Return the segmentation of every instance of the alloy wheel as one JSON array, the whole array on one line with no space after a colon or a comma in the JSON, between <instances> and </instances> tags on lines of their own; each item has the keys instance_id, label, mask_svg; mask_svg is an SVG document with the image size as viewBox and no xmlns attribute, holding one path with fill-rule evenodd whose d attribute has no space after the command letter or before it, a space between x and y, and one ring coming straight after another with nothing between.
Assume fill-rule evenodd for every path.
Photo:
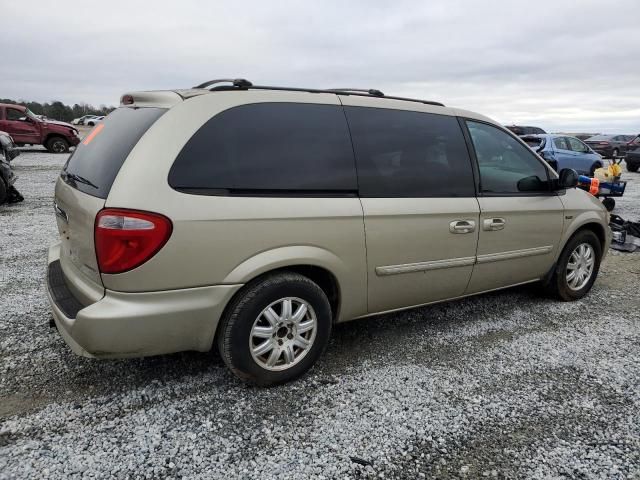
<instances>
[{"instance_id":1,"label":"alloy wheel","mask_svg":"<svg viewBox=\"0 0 640 480\"><path fill-rule=\"evenodd\" d=\"M52 145L52 150L56 153L62 153L65 151L66 147L66 145L61 141L54 141Z\"/></svg>"},{"instance_id":2,"label":"alloy wheel","mask_svg":"<svg viewBox=\"0 0 640 480\"><path fill-rule=\"evenodd\" d=\"M568 287L574 291L581 290L588 283L592 276L595 264L595 253L593 247L588 243L582 243L577 246L570 255L566 270L566 279Z\"/></svg>"},{"instance_id":3,"label":"alloy wheel","mask_svg":"<svg viewBox=\"0 0 640 480\"><path fill-rule=\"evenodd\" d=\"M310 304L304 300L296 297L286 297L273 302L262 311L255 320L252 327L249 340L249 346L252 357L256 363L266 370L277 371L285 370L300 362L312 348L317 333L317 318L314 310Z\"/></svg>"}]
</instances>

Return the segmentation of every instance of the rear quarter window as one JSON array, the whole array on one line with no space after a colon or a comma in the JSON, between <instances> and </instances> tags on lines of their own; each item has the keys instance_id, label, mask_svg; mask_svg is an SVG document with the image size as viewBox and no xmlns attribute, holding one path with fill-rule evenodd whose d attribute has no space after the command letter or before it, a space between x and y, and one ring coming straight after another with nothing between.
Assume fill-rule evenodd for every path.
<instances>
[{"instance_id":1,"label":"rear quarter window","mask_svg":"<svg viewBox=\"0 0 640 480\"><path fill-rule=\"evenodd\" d=\"M330 194L358 191L353 152L345 117L341 107L336 105L285 103L257 103L238 106L217 114L205 123L186 144L176 159L169 173L169 184L173 189L194 194L236 194L240 195L267 194Z\"/></svg>"},{"instance_id":2,"label":"rear quarter window","mask_svg":"<svg viewBox=\"0 0 640 480\"><path fill-rule=\"evenodd\" d=\"M74 150L63 169L61 176L66 183L87 194L101 198L106 198L119 171L128 155L143 135L157 119L165 113L167 109L155 108L135 108L122 107L115 110L110 114L87 135Z\"/></svg>"}]
</instances>

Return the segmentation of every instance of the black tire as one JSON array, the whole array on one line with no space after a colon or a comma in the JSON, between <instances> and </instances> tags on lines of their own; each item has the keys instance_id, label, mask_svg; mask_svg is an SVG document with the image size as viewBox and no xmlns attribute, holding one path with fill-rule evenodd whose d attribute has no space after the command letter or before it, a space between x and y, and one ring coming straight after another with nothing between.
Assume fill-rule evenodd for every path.
<instances>
[{"instance_id":1,"label":"black tire","mask_svg":"<svg viewBox=\"0 0 640 480\"><path fill-rule=\"evenodd\" d=\"M325 349L331 333L332 319L330 304L323 290L307 277L291 272L284 272L259 278L248 284L240 291L228 306L221 320L217 334L217 341L220 354L225 363L236 376L245 381L262 386L270 386L284 383L300 377L312 367ZM289 367L278 371L270 370L260 365L254 359L250 348L252 327L263 311L271 304L287 297L293 297L303 300L311 306L316 318L315 338L304 355ZM279 341L277 337L273 337L275 341Z\"/></svg>"},{"instance_id":2,"label":"black tire","mask_svg":"<svg viewBox=\"0 0 640 480\"><path fill-rule=\"evenodd\" d=\"M0 205L4 204L7 200L8 196L8 190L7 185L2 177L0 177Z\"/></svg>"},{"instance_id":3,"label":"black tire","mask_svg":"<svg viewBox=\"0 0 640 480\"><path fill-rule=\"evenodd\" d=\"M8 188L7 201L9 203L18 203L24 201L24 197L20 194L14 186L12 186Z\"/></svg>"},{"instance_id":4,"label":"black tire","mask_svg":"<svg viewBox=\"0 0 640 480\"><path fill-rule=\"evenodd\" d=\"M572 301L577 300L585 296L590 290L597 277L602 256L602 246L597 236L591 230L580 230L567 242L559 258L553 274L549 282L546 286L549 293L558 298L564 301ZM578 290L574 290L569 287L566 276L567 266L571 255L576 248L585 243L589 244L593 249L595 256L595 260L590 278L584 286Z\"/></svg>"},{"instance_id":5,"label":"black tire","mask_svg":"<svg viewBox=\"0 0 640 480\"><path fill-rule=\"evenodd\" d=\"M92 127L96 125L95 124L93 121L91 121L87 123L87 125Z\"/></svg>"},{"instance_id":6,"label":"black tire","mask_svg":"<svg viewBox=\"0 0 640 480\"><path fill-rule=\"evenodd\" d=\"M639 165L634 163L632 164L627 163L626 167L629 172L637 172L638 170Z\"/></svg>"},{"instance_id":7,"label":"black tire","mask_svg":"<svg viewBox=\"0 0 640 480\"><path fill-rule=\"evenodd\" d=\"M619 155L619 150L618 148L614 148L612 152L612 159L614 159L618 157Z\"/></svg>"},{"instance_id":8,"label":"black tire","mask_svg":"<svg viewBox=\"0 0 640 480\"><path fill-rule=\"evenodd\" d=\"M610 212L614 210L616 202L614 201L616 200L610 197L606 197L608 198L604 198L602 202L606 209L606 210Z\"/></svg>"},{"instance_id":9,"label":"black tire","mask_svg":"<svg viewBox=\"0 0 640 480\"><path fill-rule=\"evenodd\" d=\"M52 153L67 153L69 150L69 144L67 140L62 137L58 136L53 136L48 139L45 145L48 151Z\"/></svg>"},{"instance_id":10,"label":"black tire","mask_svg":"<svg viewBox=\"0 0 640 480\"><path fill-rule=\"evenodd\" d=\"M590 177L593 177L595 173L595 170L602 167L602 164L598 162L596 162L591 166L590 173Z\"/></svg>"}]
</instances>

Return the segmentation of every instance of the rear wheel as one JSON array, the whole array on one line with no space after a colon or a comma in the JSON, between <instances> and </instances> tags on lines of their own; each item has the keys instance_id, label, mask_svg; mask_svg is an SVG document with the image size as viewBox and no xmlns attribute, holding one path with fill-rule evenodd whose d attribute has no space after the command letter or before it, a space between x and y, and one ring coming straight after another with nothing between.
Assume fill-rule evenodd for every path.
<instances>
[{"instance_id":1,"label":"rear wheel","mask_svg":"<svg viewBox=\"0 0 640 480\"><path fill-rule=\"evenodd\" d=\"M618 148L614 148L612 154L612 158L616 159L619 155L619 150Z\"/></svg>"},{"instance_id":2,"label":"rear wheel","mask_svg":"<svg viewBox=\"0 0 640 480\"><path fill-rule=\"evenodd\" d=\"M591 230L582 230L575 234L567 243L561 254L552 277L547 287L551 293L565 301L577 300L585 296L590 290L598 274L602 253L602 247L597 236Z\"/></svg>"},{"instance_id":3,"label":"rear wheel","mask_svg":"<svg viewBox=\"0 0 640 480\"><path fill-rule=\"evenodd\" d=\"M639 165L634 163L632 164L627 163L627 170L630 172L637 172L638 170Z\"/></svg>"},{"instance_id":4,"label":"rear wheel","mask_svg":"<svg viewBox=\"0 0 640 480\"><path fill-rule=\"evenodd\" d=\"M218 347L223 360L236 376L244 380L263 386L281 384L299 377L311 368L325 349L329 339L332 321L331 310L327 297L321 288L308 278L298 274L285 272L261 278L247 285L227 308L218 331Z\"/></svg>"},{"instance_id":5,"label":"rear wheel","mask_svg":"<svg viewBox=\"0 0 640 480\"><path fill-rule=\"evenodd\" d=\"M63 137L55 136L48 139L45 146L47 150L53 153L65 153L69 151L69 144Z\"/></svg>"}]
</instances>

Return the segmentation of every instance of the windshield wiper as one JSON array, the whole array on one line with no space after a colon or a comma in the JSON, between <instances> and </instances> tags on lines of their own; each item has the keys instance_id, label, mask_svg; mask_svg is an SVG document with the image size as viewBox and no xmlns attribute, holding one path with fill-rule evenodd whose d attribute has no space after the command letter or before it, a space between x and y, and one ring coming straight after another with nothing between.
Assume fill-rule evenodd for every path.
<instances>
[{"instance_id":1,"label":"windshield wiper","mask_svg":"<svg viewBox=\"0 0 640 480\"><path fill-rule=\"evenodd\" d=\"M75 181L75 182L84 184L92 187L96 189L100 188L89 180L77 174L73 173L63 172L64 177L62 178L66 180L69 179Z\"/></svg>"}]
</instances>

